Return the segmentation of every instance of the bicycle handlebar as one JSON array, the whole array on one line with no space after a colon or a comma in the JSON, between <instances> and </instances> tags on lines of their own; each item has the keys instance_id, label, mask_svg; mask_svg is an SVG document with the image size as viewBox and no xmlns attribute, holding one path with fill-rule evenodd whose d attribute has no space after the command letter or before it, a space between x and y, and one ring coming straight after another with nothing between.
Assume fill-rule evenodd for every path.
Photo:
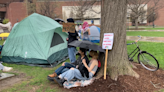
<instances>
[{"instance_id":1,"label":"bicycle handlebar","mask_svg":"<svg viewBox=\"0 0 164 92\"><path fill-rule=\"evenodd\" d=\"M135 42L138 42L141 38L141 36L137 36L140 38Z\"/></svg>"},{"instance_id":2,"label":"bicycle handlebar","mask_svg":"<svg viewBox=\"0 0 164 92\"><path fill-rule=\"evenodd\" d=\"M139 37L139 39L132 43L128 43L127 45L131 45L137 43L141 38L141 36L137 36Z\"/></svg>"}]
</instances>

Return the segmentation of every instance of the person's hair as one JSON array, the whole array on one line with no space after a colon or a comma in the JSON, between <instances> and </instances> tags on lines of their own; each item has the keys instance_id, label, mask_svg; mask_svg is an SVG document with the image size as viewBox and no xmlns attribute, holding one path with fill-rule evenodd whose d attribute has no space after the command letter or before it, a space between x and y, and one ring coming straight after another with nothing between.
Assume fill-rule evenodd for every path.
<instances>
[{"instance_id":1,"label":"person's hair","mask_svg":"<svg viewBox=\"0 0 164 92\"><path fill-rule=\"evenodd\" d=\"M82 48L80 48L80 51L84 52L84 56L86 52L86 49Z\"/></svg>"},{"instance_id":2,"label":"person's hair","mask_svg":"<svg viewBox=\"0 0 164 92\"><path fill-rule=\"evenodd\" d=\"M98 55L97 51L95 51L91 50L90 53L90 55L93 57L91 58L98 59Z\"/></svg>"},{"instance_id":3,"label":"person's hair","mask_svg":"<svg viewBox=\"0 0 164 92\"><path fill-rule=\"evenodd\" d=\"M69 23L74 23L74 19L72 18L68 18L67 21Z\"/></svg>"}]
</instances>

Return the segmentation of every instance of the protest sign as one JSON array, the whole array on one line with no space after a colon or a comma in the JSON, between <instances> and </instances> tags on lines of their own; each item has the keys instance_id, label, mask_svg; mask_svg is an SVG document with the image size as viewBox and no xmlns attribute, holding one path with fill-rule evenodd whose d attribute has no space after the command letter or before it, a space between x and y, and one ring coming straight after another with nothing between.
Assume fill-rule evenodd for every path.
<instances>
[{"instance_id":1,"label":"protest sign","mask_svg":"<svg viewBox=\"0 0 164 92\"><path fill-rule=\"evenodd\" d=\"M113 41L114 35L113 33L104 33L103 44L102 45L103 49L107 49L111 50L113 45Z\"/></svg>"},{"instance_id":2,"label":"protest sign","mask_svg":"<svg viewBox=\"0 0 164 92\"><path fill-rule=\"evenodd\" d=\"M62 32L66 32L75 33L75 25L77 24L71 23L63 23L63 28Z\"/></svg>"},{"instance_id":3,"label":"protest sign","mask_svg":"<svg viewBox=\"0 0 164 92\"><path fill-rule=\"evenodd\" d=\"M104 33L104 36L102 46L103 49L106 49L105 61L104 72L104 79L106 79L106 74L107 62L108 54L108 50L111 50L113 45L114 34L112 33Z\"/></svg>"}]
</instances>

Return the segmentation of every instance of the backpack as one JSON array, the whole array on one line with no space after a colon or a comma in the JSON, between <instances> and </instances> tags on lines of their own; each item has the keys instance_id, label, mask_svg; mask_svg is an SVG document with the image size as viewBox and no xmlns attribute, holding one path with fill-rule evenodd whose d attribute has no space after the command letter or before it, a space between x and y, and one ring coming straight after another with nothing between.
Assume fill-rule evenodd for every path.
<instances>
[{"instance_id":1,"label":"backpack","mask_svg":"<svg viewBox=\"0 0 164 92\"><path fill-rule=\"evenodd\" d=\"M99 59L98 61L98 67L100 68L101 67L101 63Z\"/></svg>"}]
</instances>

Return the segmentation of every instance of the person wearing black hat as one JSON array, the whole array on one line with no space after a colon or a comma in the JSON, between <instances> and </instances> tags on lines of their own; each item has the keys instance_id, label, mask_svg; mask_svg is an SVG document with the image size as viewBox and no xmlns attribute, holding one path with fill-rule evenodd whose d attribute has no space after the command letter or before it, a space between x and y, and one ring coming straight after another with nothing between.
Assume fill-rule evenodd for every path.
<instances>
[{"instance_id":1,"label":"person wearing black hat","mask_svg":"<svg viewBox=\"0 0 164 92\"><path fill-rule=\"evenodd\" d=\"M71 63L75 62L76 58L76 47L70 46L68 46L68 52L69 58L71 62ZM69 34L67 39L68 43L68 44L76 40L79 40L77 39L78 35L78 34L75 30L75 33L72 33L68 32L68 34ZM74 23L74 20L71 18L70 18L66 20L68 21L66 22L70 23Z\"/></svg>"}]
</instances>

